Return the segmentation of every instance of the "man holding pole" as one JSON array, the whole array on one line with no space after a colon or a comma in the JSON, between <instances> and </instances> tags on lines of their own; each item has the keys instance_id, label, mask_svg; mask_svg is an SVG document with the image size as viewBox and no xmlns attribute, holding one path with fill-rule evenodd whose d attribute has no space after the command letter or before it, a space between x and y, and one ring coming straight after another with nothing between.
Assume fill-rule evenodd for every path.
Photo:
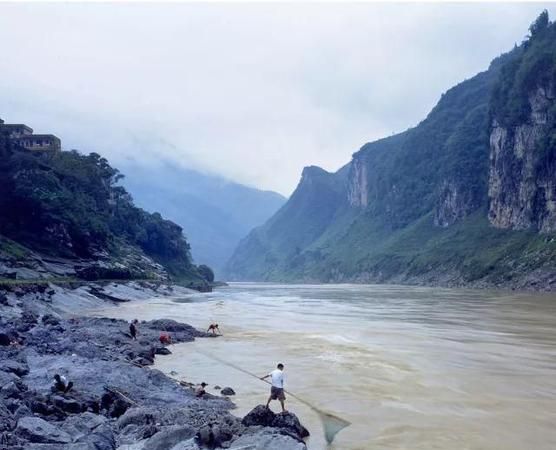
<instances>
[{"instance_id":1,"label":"man holding pole","mask_svg":"<svg viewBox=\"0 0 556 450\"><path fill-rule=\"evenodd\" d=\"M264 380L270 377L271 379L271 388L270 395L267 402L266 406L268 409L271 400L279 400L282 408L282 412L286 412L284 404L286 398L284 392L284 372L283 374L284 365L281 363L277 364L277 368L267 375L259 379Z\"/></svg>"}]
</instances>

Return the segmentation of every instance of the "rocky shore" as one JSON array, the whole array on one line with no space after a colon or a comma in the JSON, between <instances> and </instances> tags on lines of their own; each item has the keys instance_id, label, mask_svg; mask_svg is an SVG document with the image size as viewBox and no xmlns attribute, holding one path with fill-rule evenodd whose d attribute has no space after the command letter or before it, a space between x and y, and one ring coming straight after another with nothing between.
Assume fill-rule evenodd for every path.
<instances>
[{"instance_id":1,"label":"rocky shore","mask_svg":"<svg viewBox=\"0 0 556 450\"><path fill-rule=\"evenodd\" d=\"M151 297L155 295L186 295L187 290L166 285L113 284L66 287L48 285L40 292L35 288L18 286L0 292L0 449L51 450L188 450L208 448L287 450L301 450L306 448L303 440L309 434L292 413L276 414L259 405L242 419L230 414L235 405L225 396L218 397L207 394L199 398L189 384L181 384L150 367L156 358L170 353L170 349L160 344L158 338L162 332L170 332L173 342L186 342L210 336L188 325L169 320L156 320L139 323L138 340L131 340L127 322L121 320L80 316L78 312L99 302L114 302ZM54 373L62 375L73 383L73 388L67 393L52 391Z\"/></svg>"}]
</instances>

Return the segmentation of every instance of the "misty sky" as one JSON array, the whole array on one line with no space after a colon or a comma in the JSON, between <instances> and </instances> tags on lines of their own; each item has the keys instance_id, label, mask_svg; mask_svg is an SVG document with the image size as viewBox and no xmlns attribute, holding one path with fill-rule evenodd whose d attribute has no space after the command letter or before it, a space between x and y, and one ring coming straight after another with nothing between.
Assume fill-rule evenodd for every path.
<instances>
[{"instance_id":1,"label":"misty sky","mask_svg":"<svg viewBox=\"0 0 556 450\"><path fill-rule=\"evenodd\" d=\"M422 120L446 89L488 67L489 61L526 37L528 26L545 7L555 16L551 4L414 4L144 4L0 4L0 116L8 122L26 122L38 132L52 132L62 138L63 148L100 152L116 165L128 157L148 165L164 159L197 170L214 173L249 185L289 195L296 185L304 165L318 165L328 170L337 170L366 142L407 129Z\"/></svg>"}]
</instances>

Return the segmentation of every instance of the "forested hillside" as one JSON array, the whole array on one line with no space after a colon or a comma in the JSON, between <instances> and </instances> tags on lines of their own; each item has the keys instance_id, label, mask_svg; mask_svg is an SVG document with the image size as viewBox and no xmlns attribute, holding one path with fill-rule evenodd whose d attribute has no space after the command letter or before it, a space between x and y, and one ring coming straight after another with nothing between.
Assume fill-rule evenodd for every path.
<instances>
[{"instance_id":1,"label":"forested hillside","mask_svg":"<svg viewBox=\"0 0 556 450\"><path fill-rule=\"evenodd\" d=\"M347 165L334 174L315 168L305 169L297 189L285 206L263 226L252 231L240 244L228 264L228 273L231 279L254 280L392 282L484 286L491 285L551 289L556 286L556 126L555 78L556 74L556 27L544 12L531 27L529 38L510 52L495 59L487 70L449 90L421 123L403 133L364 145Z\"/></svg>"},{"instance_id":2,"label":"forested hillside","mask_svg":"<svg viewBox=\"0 0 556 450\"><path fill-rule=\"evenodd\" d=\"M119 183L123 175L98 154L82 155L75 151L42 152L23 150L4 134L0 140L0 248L5 272L9 272L10 263L17 264L31 251L51 257L97 262L84 268L78 275L88 278L152 278L165 271L172 279L203 283L204 279L191 261L190 247L178 225L162 218L159 213L151 214L135 206L129 194ZM155 264L162 265L159 271Z\"/></svg>"}]
</instances>

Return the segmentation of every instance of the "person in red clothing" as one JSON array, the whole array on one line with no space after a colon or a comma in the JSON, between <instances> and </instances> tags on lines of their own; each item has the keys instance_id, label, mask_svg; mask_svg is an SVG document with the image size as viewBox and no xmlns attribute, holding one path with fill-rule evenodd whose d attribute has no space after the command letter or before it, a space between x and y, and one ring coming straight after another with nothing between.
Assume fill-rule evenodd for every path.
<instances>
[{"instance_id":1,"label":"person in red clothing","mask_svg":"<svg viewBox=\"0 0 556 450\"><path fill-rule=\"evenodd\" d=\"M171 340L171 336L167 333L161 333L159 339L160 343L163 344L168 345L172 343Z\"/></svg>"}]
</instances>

